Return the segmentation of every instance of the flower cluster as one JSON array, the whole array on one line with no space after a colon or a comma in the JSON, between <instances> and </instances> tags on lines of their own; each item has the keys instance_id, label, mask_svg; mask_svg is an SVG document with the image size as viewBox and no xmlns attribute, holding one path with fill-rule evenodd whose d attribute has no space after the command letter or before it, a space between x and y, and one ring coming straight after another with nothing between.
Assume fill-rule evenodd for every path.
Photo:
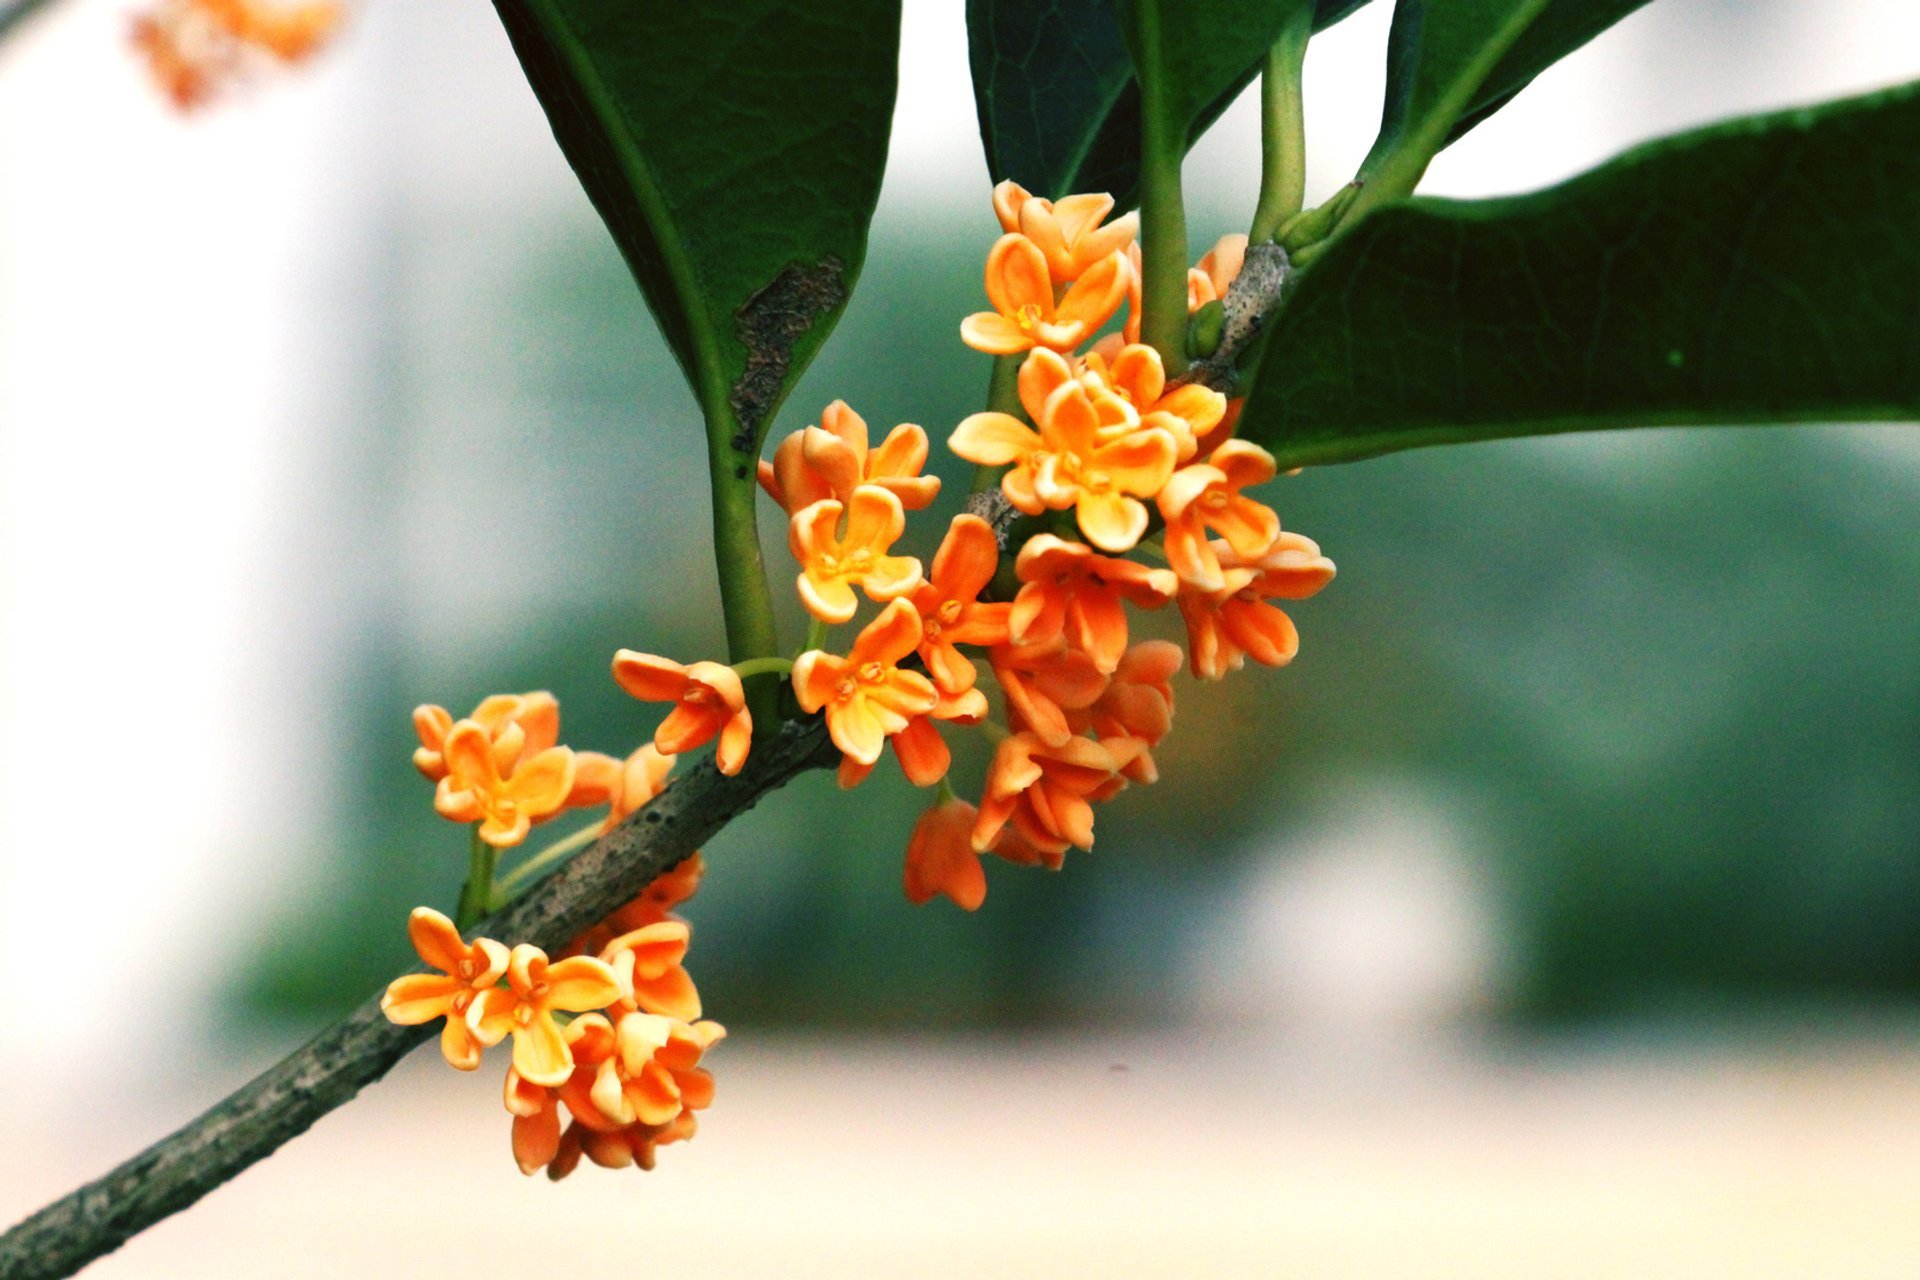
<instances>
[{"instance_id":1,"label":"flower cluster","mask_svg":"<svg viewBox=\"0 0 1920 1280\"><path fill-rule=\"evenodd\" d=\"M264 64L302 62L324 45L338 27L342 16L339 5L329 0L160 0L151 10L135 18L129 35L146 62L154 81L176 107L184 111L202 106Z\"/></svg>"},{"instance_id":2,"label":"flower cluster","mask_svg":"<svg viewBox=\"0 0 1920 1280\"><path fill-rule=\"evenodd\" d=\"M966 418L948 440L956 455L999 473L1006 502L1028 517L1060 517L1017 547L1006 592L993 599L1003 551L996 530L976 514L955 516L930 566L896 551L909 512L933 501L939 481L920 475L929 447L920 426L899 425L872 451L866 422L841 401L781 443L759 474L765 491L787 511L798 594L820 632L855 620L863 596L881 607L842 654L814 644L793 663L793 692L804 711L821 714L842 758L842 786L864 780L889 742L910 782L942 790L910 837L904 886L916 903L940 893L971 910L985 897L980 854L1057 867L1068 848L1092 845L1092 804L1158 774L1150 753L1171 726L1178 645L1131 638L1127 610L1178 605L1195 676L1217 680L1249 659L1276 667L1292 659L1299 643L1291 619L1270 601L1310 596L1332 578L1333 564L1245 491L1275 477L1274 459L1256 444L1233 439L1228 400L1205 385L1171 383L1158 352L1133 340L1140 308L1135 215L1108 221L1114 202L1102 194L1047 201L1006 182L993 195L1003 234L988 253L984 285L993 310L966 317L960 333L973 348L1018 360L1019 415L998 407ZM985 725L1000 738L978 806L954 798L945 780L952 759L939 725ZM1189 274L1189 310L1219 298L1237 273L1246 238L1227 237ZM1093 342L1126 300L1132 313L1122 333ZM982 666L1000 694L1000 724L981 685ZM1128 558L1156 550L1163 567ZM1158 522L1164 545L1143 547Z\"/></svg>"},{"instance_id":3,"label":"flower cluster","mask_svg":"<svg viewBox=\"0 0 1920 1280\"><path fill-rule=\"evenodd\" d=\"M696 854L555 960L528 943L511 947L484 937L467 943L447 916L424 906L413 911L408 930L421 959L438 972L407 974L390 984L381 1005L389 1020L410 1026L444 1018L440 1042L444 1059L460 1070L477 1069L484 1049L512 1037L512 1052L504 1088L515 1160L528 1175L544 1167L556 1181L576 1167L582 1155L604 1167L653 1167L656 1148L694 1135L695 1113L711 1104L713 1079L699 1064L706 1050L725 1035L721 1025L701 1019L700 997L683 965L690 938L689 926L669 910L694 892L702 869Z\"/></svg>"}]
</instances>

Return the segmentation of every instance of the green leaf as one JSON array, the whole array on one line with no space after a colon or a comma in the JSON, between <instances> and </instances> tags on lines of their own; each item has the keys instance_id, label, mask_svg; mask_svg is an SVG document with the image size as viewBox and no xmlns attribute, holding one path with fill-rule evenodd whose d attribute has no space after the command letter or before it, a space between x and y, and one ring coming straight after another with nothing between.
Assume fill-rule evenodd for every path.
<instances>
[{"instance_id":1,"label":"green leaf","mask_svg":"<svg viewBox=\"0 0 1920 1280\"><path fill-rule=\"evenodd\" d=\"M671 0L495 0L500 16L564 152L611 231L712 424L730 419L746 482L767 422L841 314L859 271L885 162L897 75L900 0L733 0L721 6Z\"/></svg>"},{"instance_id":2,"label":"green leaf","mask_svg":"<svg viewBox=\"0 0 1920 1280\"><path fill-rule=\"evenodd\" d=\"M1443 144L1447 146L1500 109L1548 67L1577 50L1619 20L1646 4L1649 0L1552 0L1491 69Z\"/></svg>"},{"instance_id":3,"label":"green leaf","mask_svg":"<svg viewBox=\"0 0 1920 1280\"><path fill-rule=\"evenodd\" d=\"M1416 199L1378 209L1311 261L1272 320L1240 432L1275 451L1282 467L1347 461L1413 447L1580 430L1658 425L1920 419L1920 82L1862 98L1723 124L1645 145L1563 185L1527 196L1472 202Z\"/></svg>"},{"instance_id":4,"label":"green leaf","mask_svg":"<svg viewBox=\"0 0 1920 1280\"><path fill-rule=\"evenodd\" d=\"M969 49L977 112L990 175L995 182L1010 178L1037 194L1057 198L1077 192L1108 191L1125 209L1137 202L1139 174L1140 91L1120 25L1115 0L968 0ZM1192 84L1187 143L1190 148L1253 79L1277 25L1264 15L1296 1L1260 0L1244 7L1186 2L1173 7L1198 11L1208 31L1230 26L1233 54ZM1318 31L1345 17L1367 0L1317 0L1314 26Z\"/></svg>"}]
</instances>

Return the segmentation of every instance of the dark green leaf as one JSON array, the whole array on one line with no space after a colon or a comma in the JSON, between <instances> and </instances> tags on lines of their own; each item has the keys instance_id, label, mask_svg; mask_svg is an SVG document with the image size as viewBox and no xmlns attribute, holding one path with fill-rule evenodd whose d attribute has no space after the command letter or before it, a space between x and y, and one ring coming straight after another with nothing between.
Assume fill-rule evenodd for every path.
<instances>
[{"instance_id":1,"label":"dark green leaf","mask_svg":"<svg viewBox=\"0 0 1920 1280\"><path fill-rule=\"evenodd\" d=\"M734 0L721 6L675 0L496 0L496 7L570 163L621 249L709 418L737 418L745 454L837 319L858 274L885 161L897 74L900 0Z\"/></svg>"},{"instance_id":2,"label":"dark green leaf","mask_svg":"<svg viewBox=\"0 0 1920 1280\"><path fill-rule=\"evenodd\" d=\"M1589 429L1658 425L1920 418L1920 83L1862 98L1720 125L1649 144L1556 188L1521 197L1473 202L1416 199L1377 210L1313 259L1272 321L1241 432L1274 450L1284 466L1345 461L1418 446Z\"/></svg>"},{"instance_id":3,"label":"dark green leaf","mask_svg":"<svg viewBox=\"0 0 1920 1280\"><path fill-rule=\"evenodd\" d=\"M1140 96L1113 0L968 0L969 49L978 117L990 175L995 182L1010 178L1038 194L1054 198L1081 191L1110 191L1125 209L1137 200ZM1197 141L1257 73L1267 45L1235 36L1236 54L1191 91L1197 100L1188 130L1188 146ZM1358 8L1366 0L1317 0L1314 29L1324 29ZM1194 4L1212 26L1242 16L1242 6ZM1245 8L1260 13L1276 8L1274 0L1262 0ZM1265 30L1266 18L1244 25L1249 32Z\"/></svg>"}]
</instances>

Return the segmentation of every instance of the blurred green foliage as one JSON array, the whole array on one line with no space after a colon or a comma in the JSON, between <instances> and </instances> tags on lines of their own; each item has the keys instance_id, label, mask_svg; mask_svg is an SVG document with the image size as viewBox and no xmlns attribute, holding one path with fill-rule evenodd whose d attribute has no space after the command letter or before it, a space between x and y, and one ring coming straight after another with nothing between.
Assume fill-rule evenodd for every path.
<instances>
[{"instance_id":1,"label":"blurred green foliage","mask_svg":"<svg viewBox=\"0 0 1920 1280\"><path fill-rule=\"evenodd\" d=\"M713 842L690 965L714 1015L732 1023L999 1023L1154 1014L1189 992L1181 970L1241 894L1252 858L1287 857L1288 833L1368 804L1382 779L1413 780L1450 798L1500 891L1515 964L1514 1016L1552 1018L1711 1008L1734 1002L1920 996L1920 539L1920 456L1896 428L1633 432L1422 451L1278 481L1268 492L1288 526L1315 536L1342 567L1334 586L1294 611L1305 641L1296 664L1203 687L1181 677L1177 729L1160 753L1163 783L1128 793L1103 812L1098 848L1052 875L994 864L983 910L908 906L899 889L902 848L920 801L888 762L852 797L816 776L769 800ZM499 234L494 278L471 296L434 298L391 332L386 426L357 467L408 515L389 605L344 666L339 800L312 823L331 843L288 853L321 863L265 934L275 959L242 995L250 1013L311 1016L355 1002L409 960L401 922L416 902L450 903L464 868L465 833L431 814L430 786L409 768L411 706L433 700L461 713L490 690L553 689L572 745L622 753L647 735L659 712L622 696L606 673L620 645L689 658L719 652L698 418L612 247L585 216ZM884 205L861 291L775 429L778 438L842 395L878 428L918 420L937 441L984 397L987 361L959 345L957 323L979 304L979 262L995 231L984 207L965 219ZM925 555L964 491L967 469L935 443L944 504L909 530ZM782 521L762 505L770 564L785 568ZM961 747L960 789L977 787L983 756Z\"/></svg>"}]
</instances>

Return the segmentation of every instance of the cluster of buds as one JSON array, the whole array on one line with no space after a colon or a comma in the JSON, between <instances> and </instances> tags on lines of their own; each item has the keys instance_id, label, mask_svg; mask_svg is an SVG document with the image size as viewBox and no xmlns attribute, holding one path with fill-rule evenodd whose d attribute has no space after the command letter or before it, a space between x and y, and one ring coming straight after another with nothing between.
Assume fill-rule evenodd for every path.
<instances>
[{"instance_id":1,"label":"cluster of buds","mask_svg":"<svg viewBox=\"0 0 1920 1280\"><path fill-rule=\"evenodd\" d=\"M523 1171L561 1179L584 1157L605 1167L653 1167L657 1147L693 1136L696 1116L713 1098L713 1079L698 1065L705 1050L725 1034L719 1024L702 1020L700 997L684 966L691 928L671 911L695 893L705 866L696 852L551 960L539 947L480 938L468 944L449 918L425 906L414 910L408 928L416 951L438 974L410 974L391 983L381 1005L391 1021L412 1025L445 1017L440 1044L445 1060L462 1071L478 1068L483 1048L513 1038L504 1093L515 1159ZM583 834L601 835L661 793L675 758L647 743L623 759L559 745L559 707L550 693L491 696L459 721L438 705L415 709L416 768L436 784L435 809L450 820L473 824L477 839L496 850L522 844L533 826L567 811L606 806L606 817Z\"/></svg>"},{"instance_id":2,"label":"cluster of buds","mask_svg":"<svg viewBox=\"0 0 1920 1280\"><path fill-rule=\"evenodd\" d=\"M134 18L130 39L144 58L155 82L177 108L184 111L202 106L264 65L300 63L322 47L339 26L343 12L333 0L159 0L151 10Z\"/></svg>"}]
</instances>

